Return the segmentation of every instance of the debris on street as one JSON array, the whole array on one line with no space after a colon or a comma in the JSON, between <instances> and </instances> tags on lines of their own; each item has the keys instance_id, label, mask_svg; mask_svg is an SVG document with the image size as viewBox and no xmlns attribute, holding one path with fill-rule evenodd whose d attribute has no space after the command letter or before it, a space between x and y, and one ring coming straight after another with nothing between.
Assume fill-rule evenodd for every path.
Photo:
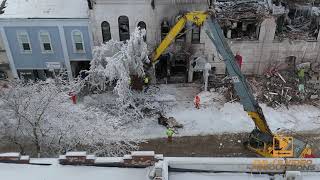
<instances>
[{"instance_id":1,"label":"debris on street","mask_svg":"<svg viewBox=\"0 0 320 180\"><path fill-rule=\"evenodd\" d=\"M174 117L170 117L168 118L164 117L160 112L158 119L158 124L162 125L168 128L183 128L183 125L177 121Z\"/></svg>"}]
</instances>

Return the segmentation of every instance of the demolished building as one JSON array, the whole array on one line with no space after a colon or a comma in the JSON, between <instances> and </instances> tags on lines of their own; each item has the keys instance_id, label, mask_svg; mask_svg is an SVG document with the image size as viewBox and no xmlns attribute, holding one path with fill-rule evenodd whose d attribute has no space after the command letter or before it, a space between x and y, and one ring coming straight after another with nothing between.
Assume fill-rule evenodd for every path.
<instances>
[{"instance_id":1,"label":"demolished building","mask_svg":"<svg viewBox=\"0 0 320 180\"><path fill-rule=\"evenodd\" d=\"M317 3L302 2L296 3L291 2L292 6L286 5L287 2L266 0L238 1L224 0L219 0L215 2L215 9L221 26L233 52L239 51L243 58L243 66L242 71L246 74L263 74L271 64L278 64L285 61L290 56L294 56L297 63L309 61L314 62L319 61L319 53L318 32L317 34L318 25L312 20L307 21L308 26L303 26L302 29L310 26L311 30L306 33L307 37L312 36L313 40L306 38L292 38L292 30L297 29L295 23L301 21L301 18L291 21L293 25L284 24L285 28L280 34L281 24L281 19L285 16L293 17L290 12L290 6L303 7L308 6L310 11L306 11L309 19L317 19ZM97 45L101 43L108 37L117 40L123 40L124 34L129 32L138 26L142 26L146 28L147 34L145 39L149 47L150 53L154 50L182 14L189 11L203 11L208 9L208 0L202 0L198 1L190 0L148 0L116 1L96 0L91 11L91 15L94 43ZM164 80L160 82L170 81L177 82L191 82L202 78L202 74L197 65L199 58L206 61L211 64L211 74L225 74L225 66L212 43L205 33L206 26L198 28L188 24L175 41L162 56L157 66L157 78ZM306 14L297 10L294 17L299 17ZM288 31L289 36L281 35ZM282 37L280 41L277 37ZM124 28L126 32L122 32ZM296 4L303 4L299 6Z\"/></svg>"},{"instance_id":2,"label":"demolished building","mask_svg":"<svg viewBox=\"0 0 320 180\"><path fill-rule=\"evenodd\" d=\"M293 40L299 40L316 41L319 31L319 19L320 13L319 4L306 1L277 1L273 6L273 13L277 19L276 39L280 41L287 38Z\"/></svg>"}]
</instances>

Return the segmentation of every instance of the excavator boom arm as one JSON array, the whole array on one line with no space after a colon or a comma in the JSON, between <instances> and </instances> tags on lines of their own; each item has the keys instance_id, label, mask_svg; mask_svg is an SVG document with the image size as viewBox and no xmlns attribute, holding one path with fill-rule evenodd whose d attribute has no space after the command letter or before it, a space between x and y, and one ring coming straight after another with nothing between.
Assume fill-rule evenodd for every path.
<instances>
[{"instance_id":1,"label":"excavator boom arm","mask_svg":"<svg viewBox=\"0 0 320 180\"><path fill-rule=\"evenodd\" d=\"M195 11L187 13L186 14L182 16L176 24L172 27L170 31L162 41L155 51L154 52L152 56L152 62L155 63L163 53L170 45L175 39L177 36L183 29L188 21L192 22L196 25L198 26L202 26L205 21L206 21L208 13L207 12L199 11Z\"/></svg>"},{"instance_id":2,"label":"excavator boom arm","mask_svg":"<svg viewBox=\"0 0 320 180\"><path fill-rule=\"evenodd\" d=\"M228 73L232 79L234 86L238 96L240 97L240 101L243 106L245 110L254 122L256 126L261 132L266 133L272 135L271 131L262 112L261 108L253 96L252 92L247 83L245 76L241 72L240 68L236 63L235 58L225 38L224 37L223 32L218 23L216 19L212 16L210 16L207 21L209 27L206 32L214 44L217 49L219 53L223 58L225 62Z\"/></svg>"}]
</instances>

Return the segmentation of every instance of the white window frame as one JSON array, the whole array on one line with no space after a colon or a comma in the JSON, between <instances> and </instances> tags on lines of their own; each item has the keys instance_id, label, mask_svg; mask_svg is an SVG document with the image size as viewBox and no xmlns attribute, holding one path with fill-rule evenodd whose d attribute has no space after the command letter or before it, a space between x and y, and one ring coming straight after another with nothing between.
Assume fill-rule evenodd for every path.
<instances>
[{"instance_id":1,"label":"white window frame","mask_svg":"<svg viewBox=\"0 0 320 180\"><path fill-rule=\"evenodd\" d=\"M17 38L18 40L21 53L26 54L31 54L32 52L32 47L31 42L29 37L29 33L28 35L27 31L17 31ZM22 42L21 37L20 39L20 35L26 35L28 43L27 41L28 44L29 42L30 50L24 50L23 46L24 45L22 44L26 42Z\"/></svg>"},{"instance_id":2,"label":"white window frame","mask_svg":"<svg viewBox=\"0 0 320 180\"><path fill-rule=\"evenodd\" d=\"M73 46L73 52L76 53L85 53L85 48L83 36L82 32L79 30L73 30L71 33L72 42ZM76 44L74 37L74 33L77 33L75 32L79 32L81 36L83 49L84 50L80 50L80 51L76 49L76 45L75 42Z\"/></svg>"},{"instance_id":3,"label":"white window frame","mask_svg":"<svg viewBox=\"0 0 320 180\"><path fill-rule=\"evenodd\" d=\"M50 33L47 31L40 31L38 35L41 48L42 53L46 54L47 53L53 53L53 49L52 44ZM46 34L48 36L49 42L44 42L41 37L41 34ZM45 50L43 44L45 43L49 43L51 48L51 50Z\"/></svg>"}]
</instances>

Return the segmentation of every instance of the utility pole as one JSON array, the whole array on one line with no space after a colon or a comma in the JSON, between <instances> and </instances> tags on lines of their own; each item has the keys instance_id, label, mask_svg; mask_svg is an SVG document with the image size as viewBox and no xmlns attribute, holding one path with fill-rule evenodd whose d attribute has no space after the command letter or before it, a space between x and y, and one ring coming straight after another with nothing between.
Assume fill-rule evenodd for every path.
<instances>
[{"instance_id":1,"label":"utility pole","mask_svg":"<svg viewBox=\"0 0 320 180\"><path fill-rule=\"evenodd\" d=\"M3 14L4 13L4 9L7 7L5 5L7 0L3 0L0 6L0 14Z\"/></svg>"}]
</instances>

